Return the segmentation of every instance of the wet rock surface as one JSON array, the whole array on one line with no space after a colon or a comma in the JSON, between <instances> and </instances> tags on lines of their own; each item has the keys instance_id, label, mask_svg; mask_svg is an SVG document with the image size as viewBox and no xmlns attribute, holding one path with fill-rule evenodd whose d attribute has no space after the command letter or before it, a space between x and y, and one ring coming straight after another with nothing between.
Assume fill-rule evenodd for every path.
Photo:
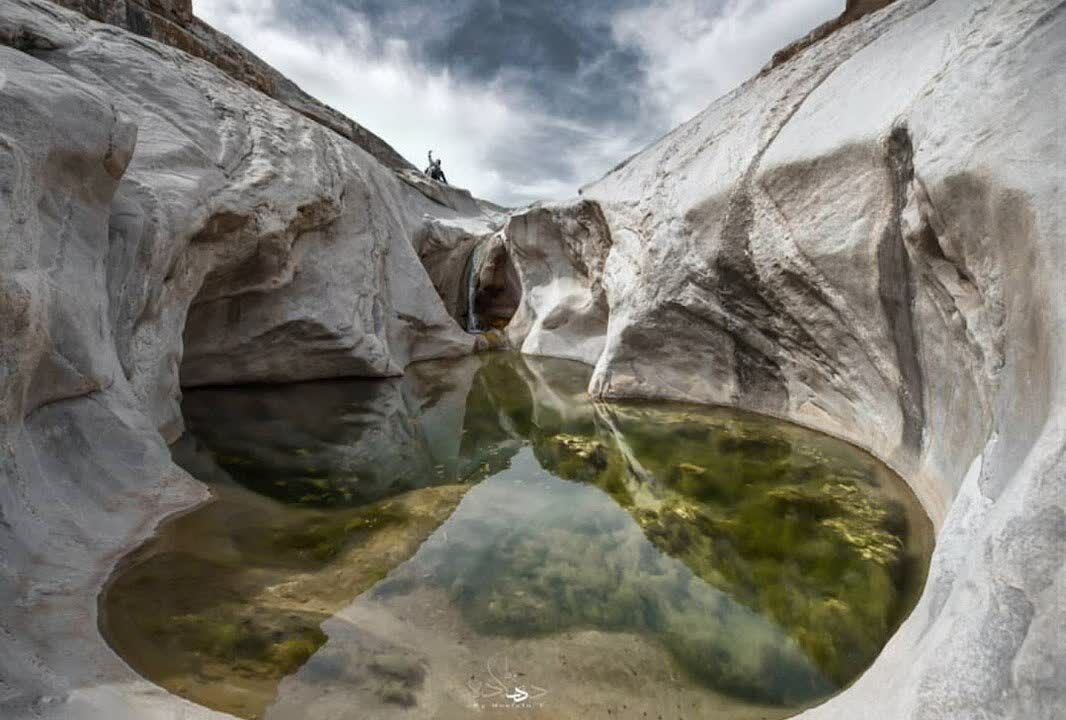
<instances>
[{"instance_id":1,"label":"wet rock surface","mask_svg":"<svg viewBox=\"0 0 1066 720\"><path fill-rule=\"evenodd\" d=\"M215 485L216 500L209 506L169 525L163 538L144 547L125 561L130 566L109 585L102 607L102 624L112 645L139 672L174 693L208 707L245 717L259 717L273 700L278 683L307 662L328 639L320 626L353 598L380 581L391 568L407 559L456 507L467 488L442 485L413 494L332 513L291 510L236 487ZM423 678L417 664L405 665L393 656L376 657L369 670L382 678L384 699L401 705Z\"/></svg>"}]
</instances>

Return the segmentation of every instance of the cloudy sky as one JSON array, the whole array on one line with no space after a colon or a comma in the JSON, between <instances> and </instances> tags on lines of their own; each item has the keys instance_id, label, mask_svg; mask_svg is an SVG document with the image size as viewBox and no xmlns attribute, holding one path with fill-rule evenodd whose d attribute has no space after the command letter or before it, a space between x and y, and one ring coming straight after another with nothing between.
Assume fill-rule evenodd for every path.
<instances>
[{"instance_id":1,"label":"cloudy sky","mask_svg":"<svg viewBox=\"0 0 1066 720\"><path fill-rule=\"evenodd\" d=\"M376 132L420 168L425 166L426 150L436 150L452 183L470 188L476 195L511 206L567 197L758 71L777 49L843 10L843 0L193 0L198 16L239 40L311 93Z\"/></svg>"}]
</instances>

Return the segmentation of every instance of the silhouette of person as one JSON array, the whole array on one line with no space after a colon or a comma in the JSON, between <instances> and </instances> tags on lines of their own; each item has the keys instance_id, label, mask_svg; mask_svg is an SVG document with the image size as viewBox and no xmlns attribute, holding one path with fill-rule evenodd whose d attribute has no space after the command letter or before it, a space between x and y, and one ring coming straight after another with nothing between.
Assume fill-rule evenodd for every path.
<instances>
[{"instance_id":1,"label":"silhouette of person","mask_svg":"<svg viewBox=\"0 0 1066 720\"><path fill-rule=\"evenodd\" d=\"M440 159L434 160L431 149L428 154L429 165L424 172L424 174L435 180L445 184L449 184L442 169Z\"/></svg>"}]
</instances>

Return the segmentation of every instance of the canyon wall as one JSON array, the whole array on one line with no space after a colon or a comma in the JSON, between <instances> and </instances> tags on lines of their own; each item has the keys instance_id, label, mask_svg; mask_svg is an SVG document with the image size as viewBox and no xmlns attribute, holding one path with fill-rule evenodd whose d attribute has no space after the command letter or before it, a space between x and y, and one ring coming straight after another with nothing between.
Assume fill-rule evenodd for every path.
<instances>
[{"instance_id":1,"label":"canyon wall","mask_svg":"<svg viewBox=\"0 0 1066 720\"><path fill-rule=\"evenodd\" d=\"M274 98L312 120L353 141L387 167L397 170L416 171L412 165L376 134L304 92L290 80L226 35L195 17L191 0L56 0L55 4L77 11L94 20L125 28L131 32L177 48L193 56L207 60L236 80Z\"/></svg>"},{"instance_id":2,"label":"canyon wall","mask_svg":"<svg viewBox=\"0 0 1066 720\"><path fill-rule=\"evenodd\" d=\"M573 252L566 267L523 288L529 318L546 319L558 314L556 282L579 277L603 287L609 312L583 327L585 348L602 343L590 392L604 398L666 398L743 407L824 430L874 451L907 478L939 529L939 543L922 603L876 663L851 689L803 718L1015 718L1052 720L1066 708L1066 650L1059 629L1065 624L1066 480L1065 306L1066 218L1061 193L1066 150L1066 3L1050 0L903 0L844 27L759 76L581 192L603 210L609 250L595 273ZM574 209L557 205L553 248L583 244ZM530 239L525 229L511 237L522 278L523 251ZM542 322L538 348L552 348L552 329ZM555 340L578 347L563 331Z\"/></svg>"},{"instance_id":3,"label":"canyon wall","mask_svg":"<svg viewBox=\"0 0 1066 720\"><path fill-rule=\"evenodd\" d=\"M870 448L907 477L940 531L929 584L917 609L866 676L805 719L1055 719L1066 705L1066 655L1060 629L1066 622L1066 458L1063 169L1066 165L1066 3L1059 0L899 0L780 55L763 73L583 191L580 200L517 211L505 223L491 207L426 179L255 79L261 61L248 60L250 80L216 56L196 60L157 27L197 27L176 2L80 2L90 14L141 33L95 23L43 0L0 0L0 708L4 718L216 718L139 678L107 648L96 630L95 599L113 564L164 516L204 499L204 489L171 464L165 443L180 433L179 386L349 375L393 376L414 360L471 352L475 342L459 328L472 252L483 242L522 296L506 334L523 352L577 358L596 366L590 391L603 398L667 398L738 406L797 421ZM130 7L149 13L150 31L130 22Z\"/></svg>"},{"instance_id":4,"label":"canyon wall","mask_svg":"<svg viewBox=\"0 0 1066 720\"><path fill-rule=\"evenodd\" d=\"M114 561L166 514L206 498L204 489L171 463L166 445L181 433L180 386L283 381L337 376L394 377L416 360L469 354L476 342L449 317L411 243L427 224L461 221L477 229L495 223L469 195L387 167L357 144L185 52L38 0L3 0L0 4L0 651L0 717L173 717L175 712L201 713L136 678L105 646L95 629L95 598Z\"/></svg>"}]
</instances>

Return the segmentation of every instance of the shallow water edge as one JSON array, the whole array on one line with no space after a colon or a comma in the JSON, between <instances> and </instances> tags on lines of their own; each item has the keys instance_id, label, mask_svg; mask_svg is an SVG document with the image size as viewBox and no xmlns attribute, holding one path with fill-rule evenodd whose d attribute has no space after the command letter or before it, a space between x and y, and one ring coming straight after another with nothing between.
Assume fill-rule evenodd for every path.
<instances>
[{"instance_id":1,"label":"shallow water edge","mask_svg":"<svg viewBox=\"0 0 1066 720\"><path fill-rule=\"evenodd\" d=\"M133 588L175 603L153 621L126 632L100 617L109 639L129 661L140 637L167 648L167 661L186 655L195 663L160 666L141 656L138 671L189 697L246 716L286 717L286 704L321 686L343 656L353 676L331 688L351 702L399 717L437 716L450 701L469 711L471 688L440 690L427 680L446 657L409 657L407 674L375 670L365 657L405 655L338 641L337 617L368 612L379 626L415 607L420 618L447 607L451 631L423 624L419 638L486 639L537 657L535 645L593 632L600 647L626 636L630 648L646 643L678 670L679 683L661 696L701 695L743 717L782 717L842 687L867 665L920 593L932 532L903 482L862 451L794 426L765 427L766 420L740 413L681 406L589 403L584 397L587 368L571 363L499 355L415 367L404 380L190 392L185 410L197 442L174 451L193 474L211 483L218 501L172 521L117 574L127 603L111 615L151 620ZM900 522L909 528L902 565L886 574ZM852 465L826 482L815 470L828 461ZM769 524L780 527L773 543L746 529ZM872 592L847 579L862 567ZM208 586L211 600L174 591ZM608 684L591 695L625 698ZM595 654L587 641L567 657ZM828 582L836 582L835 597L819 600ZM625 583L596 571L613 566ZM543 555L569 546L563 558ZM575 573L586 557L596 561Z\"/></svg>"}]
</instances>

